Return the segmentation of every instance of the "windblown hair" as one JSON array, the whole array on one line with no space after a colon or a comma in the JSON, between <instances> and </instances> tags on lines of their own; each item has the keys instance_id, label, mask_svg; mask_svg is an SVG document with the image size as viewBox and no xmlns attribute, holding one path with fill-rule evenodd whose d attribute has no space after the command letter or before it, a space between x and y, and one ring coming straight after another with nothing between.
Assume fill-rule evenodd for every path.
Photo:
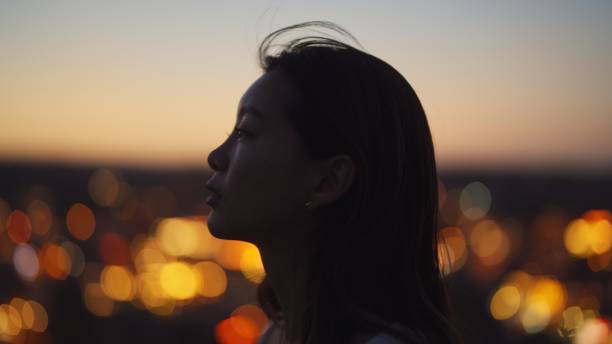
<instances>
[{"instance_id":1,"label":"windblown hair","mask_svg":"<svg viewBox=\"0 0 612 344\"><path fill-rule=\"evenodd\" d=\"M297 37L282 45L274 44L281 35L311 28L331 29L359 43L349 32L330 22L316 21L302 23L277 30L265 37L259 47L259 61L263 71L282 70L299 91L301 98L286 111L286 119L296 131L311 159L327 158L339 154L349 154L356 163L355 180L346 193L333 205L316 209L323 225L313 235L317 253L309 259L308 282L301 308L293 314L283 314L267 280L259 286L259 302L271 318L281 324L286 343L347 343L355 332L388 332L410 343L462 343L460 336L452 325L449 302L439 263L437 219L438 210L437 175L432 138L423 108L413 89L400 73L384 61L352 46L329 37L315 35Z\"/></svg>"}]
</instances>

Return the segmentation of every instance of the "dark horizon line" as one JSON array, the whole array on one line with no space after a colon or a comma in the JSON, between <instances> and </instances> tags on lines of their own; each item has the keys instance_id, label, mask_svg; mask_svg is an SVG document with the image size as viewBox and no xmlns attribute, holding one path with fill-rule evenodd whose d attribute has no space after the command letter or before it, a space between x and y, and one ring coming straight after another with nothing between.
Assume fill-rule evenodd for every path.
<instances>
[{"instance_id":1,"label":"dark horizon line","mask_svg":"<svg viewBox=\"0 0 612 344\"><path fill-rule=\"evenodd\" d=\"M438 174L442 176L447 175L516 175L540 177L554 176L565 177L591 177L612 178L612 167L603 169L585 169L579 170L570 168L541 166L537 167L530 166L498 167L472 165L459 167L455 166L451 167L438 167ZM99 163L88 162L78 163L72 162L40 160L42 161L4 159L0 158L0 169L9 168L39 168L80 169L89 170L103 168L120 171L163 172L199 172L207 174L213 173L207 165L198 166L191 164L180 165L174 164L163 166L156 164L147 165L143 164Z\"/></svg>"}]
</instances>

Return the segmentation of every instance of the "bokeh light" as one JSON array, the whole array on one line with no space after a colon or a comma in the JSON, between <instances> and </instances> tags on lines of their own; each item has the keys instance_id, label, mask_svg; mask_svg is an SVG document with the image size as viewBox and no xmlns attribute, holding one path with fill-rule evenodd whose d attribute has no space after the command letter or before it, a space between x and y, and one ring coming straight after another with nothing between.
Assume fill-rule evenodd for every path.
<instances>
[{"instance_id":1,"label":"bokeh light","mask_svg":"<svg viewBox=\"0 0 612 344\"><path fill-rule=\"evenodd\" d=\"M183 256L187 256L198 259L209 259L216 256L221 249L223 241L215 238L211 235L205 222L206 221L187 218L163 218L155 227L156 238L160 248L167 254L176 257Z\"/></svg>"},{"instance_id":2,"label":"bokeh light","mask_svg":"<svg viewBox=\"0 0 612 344\"><path fill-rule=\"evenodd\" d=\"M20 333L22 329L22 325L21 316L20 312L12 306L5 304L0 304L0 334L4 333L10 336L16 336Z\"/></svg>"},{"instance_id":3,"label":"bokeh light","mask_svg":"<svg viewBox=\"0 0 612 344\"><path fill-rule=\"evenodd\" d=\"M608 271L612 271L612 250L610 250L600 255L592 255L587 258L587 264L593 272Z\"/></svg>"},{"instance_id":4,"label":"bokeh light","mask_svg":"<svg viewBox=\"0 0 612 344\"><path fill-rule=\"evenodd\" d=\"M215 338L219 344L256 344L257 326L249 318L241 316L235 316L221 321L215 328Z\"/></svg>"},{"instance_id":5,"label":"bokeh light","mask_svg":"<svg viewBox=\"0 0 612 344\"><path fill-rule=\"evenodd\" d=\"M527 291L521 319L521 323L524 329L528 333L536 333L541 331L548 326L552 317L557 315L564 309L566 300L566 291L564 286L556 279L549 277L539 277L532 283Z\"/></svg>"},{"instance_id":6,"label":"bokeh light","mask_svg":"<svg viewBox=\"0 0 612 344\"><path fill-rule=\"evenodd\" d=\"M592 318L584 320L583 324L578 330L574 339L574 344L609 344L612 340L610 337L610 330L608 322L600 318Z\"/></svg>"},{"instance_id":7,"label":"bokeh light","mask_svg":"<svg viewBox=\"0 0 612 344\"><path fill-rule=\"evenodd\" d=\"M241 261L244 254L246 252L253 249L257 250L257 248L254 244L242 241L227 240L222 242L222 244L216 256L216 259L220 265L227 269L232 270L241 270Z\"/></svg>"},{"instance_id":8,"label":"bokeh light","mask_svg":"<svg viewBox=\"0 0 612 344\"><path fill-rule=\"evenodd\" d=\"M460 208L466 218L473 220L477 220L483 218L489 211L491 204L491 194L488 188L482 182L472 182L465 187L461 192L459 199Z\"/></svg>"},{"instance_id":9,"label":"bokeh light","mask_svg":"<svg viewBox=\"0 0 612 344\"><path fill-rule=\"evenodd\" d=\"M108 317L113 313L115 306L114 301L105 294L102 289L99 283L88 283L85 287L83 291L83 297L84 303L87 309L93 314L97 316L104 317Z\"/></svg>"},{"instance_id":10,"label":"bokeh light","mask_svg":"<svg viewBox=\"0 0 612 344\"><path fill-rule=\"evenodd\" d=\"M159 271L154 271L152 272L144 272L139 274L137 278L138 282L138 293L139 299L148 310L154 314L162 316L172 315L176 304L175 300L170 298L161 286Z\"/></svg>"},{"instance_id":11,"label":"bokeh light","mask_svg":"<svg viewBox=\"0 0 612 344\"><path fill-rule=\"evenodd\" d=\"M242 254L240 261L240 269L243 275L250 281L257 284L261 283L265 277L265 272L263 264L260 253L257 247L255 245L245 250Z\"/></svg>"},{"instance_id":12,"label":"bokeh light","mask_svg":"<svg viewBox=\"0 0 612 344\"><path fill-rule=\"evenodd\" d=\"M490 312L494 319L499 320L504 320L509 318L516 314L520 307L521 303L521 295L518 289L514 286L510 285L511 286L504 286L497 290L490 301Z\"/></svg>"},{"instance_id":13,"label":"bokeh light","mask_svg":"<svg viewBox=\"0 0 612 344\"><path fill-rule=\"evenodd\" d=\"M63 280L68 276L71 270L71 262L70 257L64 248L54 243L47 243L39 250L39 260L41 268L41 271L44 271L51 277L58 280Z\"/></svg>"},{"instance_id":14,"label":"bokeh light","mask_svg":"<svg viewBox=\"0 0 612 344\"><path fill-rule=\"evenodd\" d=\"M268 324L269 319L261 308L253 304L246 304L238 307L234 310L229 318L233 328L244 337L253 337L253 329L256 338L265 329ZM248 326L246 328L242 325L242 321L240 320L236 324L236 319L241 319L247 318L254 327Z\"/></svg>"},{"instance_id":15,"label":"bokeh light","mask_svg":"<svg viewBox=\"0 0 612 344\"><path fill-rule=\"evenodd\" d=\"M160 274L161 288L171 297L180 300L186 300L194 297L197 291L198 285L198 277L195 271L187 263L181 262L172 262L165 264L161 267Z\"/></svg>"},{"instance_id":16,"label":"bokeh light","mask_svg":"<svg viewBox=\"0 0 612 344\"><path fill-rule=\"evenodd\" d=\"M163 187L146 187L146 198L141 187L123 203L100 194L92 207L79 203L69 203L66 224L81 229L87 222L90 229L79 238L68 228L76 242L63 237L51 210L50 196L37 192L26 197L27 212L5 208L5 224L9 224L9 215L15 214L13 239L8 230L0 233L6 240L0 241L0 258L4 259L34 293L39 286L68 284L79 287L83 309L98 317L114 317L108 322L140 318L143 312L163 323L181 316L209 311L219 318L210 320L217 343L255 343L270 321L261 309L240 293L262 282L266 274L258 247L249 242L217 239L210 234L205 215L178 217L158 216L176 211L176 200L181 194ZM612 268L612 234L609 211L588 209L581 217L569 221L569 212L557 207L550 207L527 220L519 217L494 218L489 213L488 188L482 183L467 183L465 188L449 188L440 182L439 191L441 209L437 251L441 273L464 284L467 276L487 290L485 313L510 331L520 331L522 336L553 333L572 342L609 339L608 328L601 326L608 320L598 313L606 308L608 295L603 284L568 279L555 264L566 267L578 257L587 259L578 266L604 278ZM48 340L34 335L47 335L48 316L44 307L34 301L12 296L10 304L2 306L0 313L0 341ZM546 248L532 255L540 259L523 262L516 253L534 247ZM563 247L571 254L557 254L558 260L546 259ZM73 275L69 282L47 281L44 276L61 281ZM509 262L521 268L507 272ZM228 307L235 308L226 319ZM163 197L173 198L166 205Z\"/></svg>"},{"instance_id":17,"label":"bokeh light","mask_svg":"<svg viewBox=\"0 0 612 344\"><path fill-rule=\"evenodd\" d=\"M53 220L53 215L50 208L48 204L41 200L35 199L28 204L27 211L27 215L31 222L33 232L39 236L42 237L46 236L50 231L52 226Z\"/></svg>"},{"instance_id":18,"label":"bokeh light","mask_svg":"<svg viewBox=\"0 0 612 344\"><path fill-rule=\"evenodd\" d=\"M169 218L161 220L157 226L157 238L162 249L168 254L175 256L188 256L194 254L201 243L201 226L196 222L178 218Z\"/></svg>"},{"instance_id":19,"label":"bokeh light","mask_svg":"<svg viewBox=\"0 0 612 344\"><path fill-rule=\"evenodd\" d=\"M48 315L46 309L39 303L33 300L29 300L24 302L21 313L24 321L24 328L29 329L36 332L45 332L47 328L48 324Z\"/></svg>"},{"instance_id":20,"label":"bokeh light","mask_svg":"<svg viewBox=\"0 0 612 344\"><path fill-rule=\"evenodd\" d=\"M564 310L562 314L562 319L560 325L560 329L562 336L567 337L574 337L578 328L582 326L584 322L584 316L583 312L581 308L577 306L571 306Z\"/></svg>"},{"instance_id":21,"label":"bokeh light","mask_svg":"<svg viewBox=\"0 0 612 344\"><path fill-rule=\"evenodd\" d=\"M198 289L197 290L200 295L209 298L214 298L223 294L227 287L227 277L225 272L221 266L211 261L203 261L194 265L194 269L197 273L199 277Z\"/></svg>"},{"instance_id":22,"label":"bokeh light","mask_svg":"<svg viewBox=\"0 0 612 344\"><path fill-rule=\"evenodd\" d=\"M100 286L105 295L114 300L121 301L129 301L134 297L136 290L136 282L134 276L128 269L123 266L110 265L103 268L100 278Z\"/></svg>"},{"instance_id":23,"label":"bokeh light","mask_svg":"<svg viewBox=\"0 0 612 344\"><path fill-rule=\"evenodd\" d=\"M552 314L549 306L546 302L540 301L535 301L526 305L521 316L521 324L526 333L532 334L537 333L543 330L549 324Z\"/></svg>"},{"instance_id":24,"label":"bokeh light","mask_svg":"<svg viewBox=\"0 0 612 344\"><path fill-rule=\"evenodd\" d=\"M472 229L470 236L470 241L471 247L474 253L484 265L491 266L502 263L508 256L511 248L511 242L509 236L495 221L489 219L485 219L476 224Z\"/></svg>"},{"instance_id":25,"label":"bokeh light","mask_svg":"<svg viewBox=\"0 0 612 344\"><path fill-rule=\"evenodd\" d=\"M30 221L27 215L23 211L19 210L15 210L11 212L6 221L6 227L9 238L16 244L25 243L29 241L31 234L32 230L32 226Z\"/></svg>"},{"instance_id":26,"label":"bokeh light","mask_svg":"<svg viewBox=\"0 0 612 344\"><path fill-rule=\"evenodd\" d=\"M98 247L98 251L100 258L104 264L111 265L128 265L130 261L130 249L128 240L122 235L118 233L109 232L102 235L99 240Z\"/></svg>"},{"instance_id":27,"label":"bokeh light","mask_svg":"<svg viewBox=\"0 0 612 344\"><path fill-rule=\"evenodd\" d=\"M603 255L609 252L612 245L612 225L605 215L605 212L587 212L583 217L571 221L566 227L564 234L564 243L568 252L577 257L582 258L587 258L596 255Z\"/></svg>"},{"instance_id":28,"label":"bokeh light","mask_svg":"<svg viewBox=\"0 0 612 344\"><path fill-rule=\"evenodd\" d=\"M116 205L120 197L121 188L120 179L116 173L108 169L97 169L90 177L88 187L89 195L95 203L101 206L107 207Z\"/></svg>"},{"instance_id":29,"label":"bokeh light","mask_svg":"<svg viewBox=\"0 0 612 344\"><path fill-rule=\"evenodd\" d=\"M524 271L520 270L516 270L507 274L502 284L508 286L512 286L516 287L520 294L523 300L526 296L528 291L535 280L535 277Z\"/></svg>"},{"instance_id":30,"label":"bokeh light","mask_svg":"<svg viewBox=\"0 0 612 344\"><path fill-rule=\"evenodd\" d=\"M148 241L146 245L144 245L138 250L134 259L134 263L136 270L140 272L149 271L156 271L160 269L162 265L168 262L168 259L162 251L157 246L154 241Z\"/></svg>"},{"instance_id":31,"label":"bokeh light","mask_svg":"<svg viewBox=\"0 0 612 344\"><path fill-rule=\"evenodd\" d=\"M19 244L15 249L13 255L13 261L15 269L23 279L31 281L35 280L38 275L39 271L39 262L37 253L35 249L31 246L27 244Z\"/></svg>"},{"instance_id":32,"label":"bokeh light","mask_svg":"<svg viewBox=\"0 0 612 344\"><path fill-rule=\"evenodd\" d=\"M64 241L60 246L62 247L69 257L71 264L69 275L74 276L79 276L83 271L85 267L86 262L85 260L85 256L82 250L79 246L74 243L70 241Z\"/></svg>"},{"instance_id":33,"label":"bokeh light","mask_svg":"<svg viewBox=\"0 0 612 344\"><path fill-rule=\"evenodd\" d=\"M76 203L71 206L66 216L66 224L70 232L75 238L83 241L89 239L93 234L95 230L95 216L92 210L86 205L82 203Z\"/></svg>"}]
</instances>

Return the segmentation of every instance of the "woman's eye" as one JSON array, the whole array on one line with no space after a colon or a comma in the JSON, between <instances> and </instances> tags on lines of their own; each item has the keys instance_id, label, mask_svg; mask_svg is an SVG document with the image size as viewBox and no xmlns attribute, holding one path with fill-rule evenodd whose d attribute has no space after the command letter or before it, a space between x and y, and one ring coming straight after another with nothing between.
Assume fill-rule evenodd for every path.
<instances>
[{"instance_id":1,"label":"woman's eye","mask_svg":"<svg viewBox=\"0 0 612 344\"><path fill-rule=\"evenodd\" d=\"M235 133L237 133L236 134L238 138L246 136L247 133L243 130L238 128L234 128L233 132L231 133L227 133L228 136L230 136Z\"/></svg>"}]
</instances>

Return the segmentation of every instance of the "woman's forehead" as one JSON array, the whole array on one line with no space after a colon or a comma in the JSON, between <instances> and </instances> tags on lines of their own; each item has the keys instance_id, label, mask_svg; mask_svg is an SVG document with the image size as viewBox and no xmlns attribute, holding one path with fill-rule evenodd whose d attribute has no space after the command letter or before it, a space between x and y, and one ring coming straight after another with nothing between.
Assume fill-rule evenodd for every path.
<instances>
[{"instance_id":1,"label":"woman's forehead","mask_svg":"<svg viewBox=\"0 0 612 344\"><path fill-rule=\"evenodd\" d=\"M279 116L289 106L291 102L295 100L297 95L295 90L285 75L281 71L273 70L275 71L266 72L253 83L242 96L238 105L238 119L245 113L250 113L263 120L269 117Z\"/></svg>"}]
</instances>

